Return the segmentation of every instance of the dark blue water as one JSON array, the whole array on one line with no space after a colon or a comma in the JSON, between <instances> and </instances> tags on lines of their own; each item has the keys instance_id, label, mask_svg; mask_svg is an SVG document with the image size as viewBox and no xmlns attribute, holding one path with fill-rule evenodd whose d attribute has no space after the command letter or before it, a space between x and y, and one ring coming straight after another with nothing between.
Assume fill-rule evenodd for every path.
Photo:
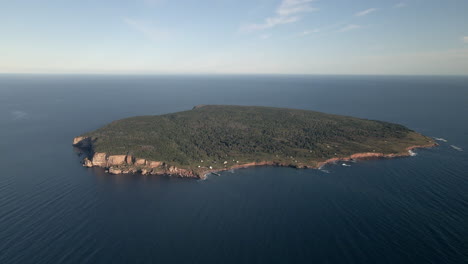
<instances>
[{"instance_id":1,"label":"dark blue water","mask_svg":"<svg viewBox=\"0 0 468 264\"><path fill-rule=\"evenodd\" d=\"M164 76L154 77L1 75L0 84L0 263L318 263L468 263L468 77L439 77L247 76ZM110 176L97 169L86 169L80 165L80 159L71 146L72 138L84 132L95 129L113 120L136 115L160 114L190 109L197 104L223 104L260 105L308 109L401 123L427 135L445 138L448 142L430 150L418 150L415 157L354 163L349 167L335 165L326 167L327 171L264 167L226 172L202 181L153 176L129 175ZM449 145L455 145L466 151L458 151Z\"/></svg>"}]
</instances>

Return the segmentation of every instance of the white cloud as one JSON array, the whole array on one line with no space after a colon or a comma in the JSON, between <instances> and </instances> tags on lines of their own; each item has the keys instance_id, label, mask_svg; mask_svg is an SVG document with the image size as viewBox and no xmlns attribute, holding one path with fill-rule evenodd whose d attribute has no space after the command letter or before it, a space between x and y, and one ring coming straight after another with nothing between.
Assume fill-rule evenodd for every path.
<instances>
[{"instance_id":1,"label":"white cloud","mask_svg":"<svg viewBox=\"0 0 468 264\"><path fill-rule=\"evenodd\" d=\"M314 29L312 30L306 30L298 34L298 36L302 37L312 34L320 32L320 30L318 29Z\"/></svg>"},{"instance_id":2,"label":"white cloud","mask_svg":"<svg viewBox=\"0 0 468 264\"><path fill-rule=\"evenodd\" d=\"M167 37L167 32L156 29L150 22L145 21L141 20L137 20L128 18L124 18L123 20L125 24L126 24L135 30L141 33L151 40L156 41L163 39Z\"/></svg>"},{"instance_id":3,"label":"white cloud","mask_svg":"<svg viewBox=\"0 0 468 264\"><path fill-rule=\"evenodd\" d=\"M362 27L359 25L353 24L349 24L345 26L338 31L341 32L345 32L358 29Z\"/></svg>"},{"instance_id":4,"label":"white cloud","mask_svg":"<svg viewBox=\"0 0 468 264\"><path fill-rule=\"evenodd\" d=\"M302 18L298 15L301 13L311 12L317 10L317 8L312 7L311 4L314 0L282 0L282 1L276 10L276 15L271 17L266 18L263 23L253 24L248 24L241 27L239 31L245 32L249 32L271 28L280 25L293 23L298 21Z\"/></svg>"},{"instance_id":5,"label":"white cloud","mask_svg":"<svg viewBox=\"0 0 468 264\"><path fill-rule=\"evenodd\" d=\"M398 8L402 8L407 6L407 4L403 2L401 2L397 4L393 7Z\"/></svg>"},{"instance_id":6,"label":"white cloud","mask_svg":"<svg viewBox=\"0 0 468 264\"><path fill-rule=\"evenodd\" d=\"M268 39L273 35L269 34L263 34L259 36L261 37L259 38L264 39Z\"/></svg>"},{"instance_id":7,"label":"white cloud","mask_svg":"<svg viewBox=\"0 0 468 264\"><path fill-rule=\"evenodd\" d=\"M468 44L468 36L464 36L463 38L463 42Z\"/></svg>"},{"instance_id":8,"label":"white cloud","mask_svg":"<svg viewBox=\"0 0 468 264\"><path fill-rule=\"evenodd\" d=\"M370 8L359 12L354 15L357 16L358 16L358 17L367 15L374 12L378 10L377 8Z\"/></svg>"}]
</instances>

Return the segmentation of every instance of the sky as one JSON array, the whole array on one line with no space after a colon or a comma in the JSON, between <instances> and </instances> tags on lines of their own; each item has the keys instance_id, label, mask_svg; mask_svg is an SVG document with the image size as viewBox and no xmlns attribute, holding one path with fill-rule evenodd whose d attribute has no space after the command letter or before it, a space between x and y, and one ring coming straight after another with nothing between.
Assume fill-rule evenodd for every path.
<instances>
[{"instance_id":1,"label":"sky","mask_svg":"<svg viewBox=\"0 0 468 264\"><path fill-rule=\"evenodd\" d=\"M0 0L0 73L43 73L142 74L359 74L398 75L468 75L468 0L247 0Z\"/></svg>"}]
</instances>

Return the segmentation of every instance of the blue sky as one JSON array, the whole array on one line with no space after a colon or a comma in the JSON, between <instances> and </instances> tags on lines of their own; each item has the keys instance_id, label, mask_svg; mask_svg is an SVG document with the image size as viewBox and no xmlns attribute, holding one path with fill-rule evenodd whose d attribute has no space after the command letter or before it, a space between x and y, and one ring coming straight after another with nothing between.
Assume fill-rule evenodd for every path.
<instances>
[{"instance_id":1,"label":"blue sky","mask_svg":"<svg viewBox=\"0 0 468 264\"><path fill-rule=\"evenodd\" d=\"M144 0L0 0L0 73L89 73L142 74L202 73L323 74L417 74L468 75L468 1L464 0L384 0Z\"/></svg>"}]
</instances>

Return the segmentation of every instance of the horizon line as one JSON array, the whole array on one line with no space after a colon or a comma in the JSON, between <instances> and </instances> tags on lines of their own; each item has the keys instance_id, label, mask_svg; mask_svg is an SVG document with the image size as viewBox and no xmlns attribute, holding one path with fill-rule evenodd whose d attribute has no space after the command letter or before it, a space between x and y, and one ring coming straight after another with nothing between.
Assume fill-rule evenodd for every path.
<instances>
[{"instance_id":1,"label":"horizon line","mask_svg":"<svg viewBox=\"0 0 468 264\"><path fill-rule=\"evenodd\" d=\"M395 74L373 73L304 73L182 73L184 72L176 73L101 73L103 72L96 73L86 72L82 73L78 72L68 72L70 73L62 72L58 73L36 72L0 72L0 75L38 75L47 76L45 75L65 76L70 75L77 76L81 75L82 76L417 76L426 77L435 76L441 77L445 76L450 77L468 77L468 73L466 74Z\"/></svg>"}]
</instances>

